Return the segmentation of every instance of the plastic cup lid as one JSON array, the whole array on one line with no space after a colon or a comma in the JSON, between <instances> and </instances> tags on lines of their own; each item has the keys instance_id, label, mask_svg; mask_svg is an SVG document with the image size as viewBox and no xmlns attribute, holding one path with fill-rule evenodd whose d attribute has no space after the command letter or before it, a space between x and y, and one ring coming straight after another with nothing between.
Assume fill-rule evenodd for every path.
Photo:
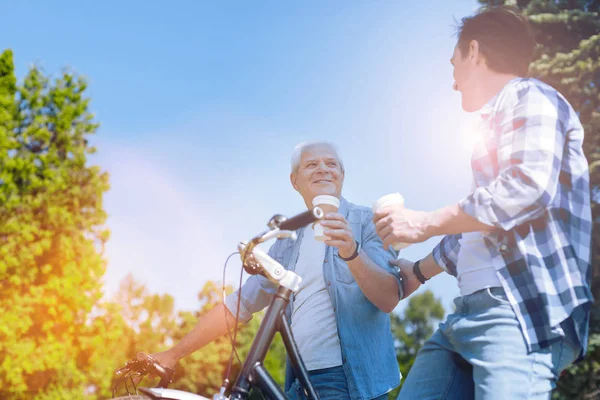
<instances>
[{"instance_id":1,"label":"plastic cup lid","mask_svg":"<svg viewBox=\"0 0 600 400\"><path fill-rule=\"evenodd\" d=\"M375 212L380 208L388 205L395 204L404 204L404 198L401 194L397 193L391 193L380 198L375 202L372 208L373 212Z\"/></svg>"},{"instance_id":2,"label":"plastic cup lid","mask_svg":"<svg viewBox=\"0 0 600 400\"><path fill-rule=\"evenodd\" d=\"M313 206L322 205L329 205L334 206L339 208L340 204L340 200L337 197L329 195L317 195L319 196L315 196L312 202Z\"/></svg>"}]
</instances>

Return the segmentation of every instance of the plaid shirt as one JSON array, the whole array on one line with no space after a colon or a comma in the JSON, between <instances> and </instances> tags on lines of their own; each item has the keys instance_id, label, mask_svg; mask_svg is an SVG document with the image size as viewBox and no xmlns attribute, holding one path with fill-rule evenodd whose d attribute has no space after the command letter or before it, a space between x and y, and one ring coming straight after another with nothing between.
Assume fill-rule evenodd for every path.
<instances>
[{"instance_id":1,"label":"plaid shirt","mask_svg":"<svg viewBox=\"0 0 600 400\"><path fill-rule=\"evenodd\" d=\"M590 304L593 300L590 289L591 275L591 215L588 165L582 149L584 133L577 115L565 98L553 88L536 79L514 78L481 110L482 122L480 136L471 160L475 190L459 203L462 210L479 221L497 228L483 237L494 267L518 320L529 350L534 351L547 347L552 341L562 336L574 336L573 341L581 345L583 355L587 346ZM460 234L445 236L432 252L436 262L449 273L456 276L457 256L460 250Z\"/></svg>"}]
</instances>

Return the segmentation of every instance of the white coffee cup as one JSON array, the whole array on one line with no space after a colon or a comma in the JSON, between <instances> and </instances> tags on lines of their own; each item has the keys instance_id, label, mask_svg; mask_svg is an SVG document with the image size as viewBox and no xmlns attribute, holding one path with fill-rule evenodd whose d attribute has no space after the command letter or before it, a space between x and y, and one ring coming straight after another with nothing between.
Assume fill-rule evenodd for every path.
<instances>
[{"instance_id":1,"label":"white coffee cup","mask_svg":"<svg viewBox=\"0 0 600 400\"><path fill-rule=\"evenodd\" d=\"M317 206L321 208L326 216L327 213L337 212L340 206L340 202L338 198L334 196L326 195L319 195L314 198L312 202L313 206ZM320 241L324 241L330 239L324 235L324 228L318 220L317 222L313 224L313 228L316 240Z\"/></svg>"},{"instance_id":2,"label":"white coffee cup","mask_svg":"<svg viewBox=\"0 0 600 400\"><path fill-rule=\"evenodd\" d=\"M391 193L380 198L375 202L372 208L374 214L378 210L387 206L393 205L397 204L398 205L404 206L404 198L401 194L397 193ZM391 246L394 250L399 251L411 245L410 243L395 243Z\"/></svg>"}]
</instances>

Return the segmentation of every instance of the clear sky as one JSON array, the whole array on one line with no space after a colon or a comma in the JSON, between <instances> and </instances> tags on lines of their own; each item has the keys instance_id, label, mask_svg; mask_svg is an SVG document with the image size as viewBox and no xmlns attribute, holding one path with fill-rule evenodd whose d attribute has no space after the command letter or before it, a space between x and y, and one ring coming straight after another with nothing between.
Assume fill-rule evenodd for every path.
<instances>
[{"instance_id":1,"label":"clear sky","mask_svg":"<svg viewBox=\"0 0 600 400\"><path fill-rule=\"evenodd\" d=\"M130 272L154 292L171 293L179 309L196 309L198 291L207 280L221 280L223 263L239 242L264 229L268 218L275 213L294 214L303 210L304 204L289 182L289 159L295 144L307 140L329 140L339 145L347 172L343 195L350 201L369 206L380 196L394 191L404 194L407 207L429 211L458 201L470 191L470 122L473 118L460 109L460 95L452 91L452 69L449 62L455 43L454 22L472 13L478 7L475 0L385 1L308 1L298 2L254 1L160 1L44 2L5 2L0 30L0 49L13 48L18 76L22 77L32 63L37 63L51 75L68 66L88 78L93 111L101 125L93 141L99 152L91 161L110 173L111 189L104 197L111 237L106 254L108 267L104 280L107 293L115 292L121 279ZM425 285L441 297L447 309L458 292L455 279L445 275ZM413 260L427 255L439 238L403 250L402 256ZM232 283L239 272L240 262L230 262L227 281Z\"/></svg>"}]
</instances>

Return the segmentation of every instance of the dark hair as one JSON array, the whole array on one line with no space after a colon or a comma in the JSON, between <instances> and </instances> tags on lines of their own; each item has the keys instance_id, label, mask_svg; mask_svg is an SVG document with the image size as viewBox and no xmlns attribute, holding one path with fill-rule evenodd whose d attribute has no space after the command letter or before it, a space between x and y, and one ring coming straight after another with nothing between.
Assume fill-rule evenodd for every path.
<instances>
[{"instance_id":1,"label":"dark hair","mask_svg":"<svg viewBox=\"0 0 600 400\"><path fill-rule=\"evenodd\" d=\"M470 42L475 39L479 45L479 50L484 57L489 68L500 73L509 73L526 77L536 44L532 29L527 19L515 8L504 6L494 6L492 7L482 7L477 14L462 19L462 23L457 27L458 41L458 46L464 58L468 54Z\"/></svg>"}]
</instances>

